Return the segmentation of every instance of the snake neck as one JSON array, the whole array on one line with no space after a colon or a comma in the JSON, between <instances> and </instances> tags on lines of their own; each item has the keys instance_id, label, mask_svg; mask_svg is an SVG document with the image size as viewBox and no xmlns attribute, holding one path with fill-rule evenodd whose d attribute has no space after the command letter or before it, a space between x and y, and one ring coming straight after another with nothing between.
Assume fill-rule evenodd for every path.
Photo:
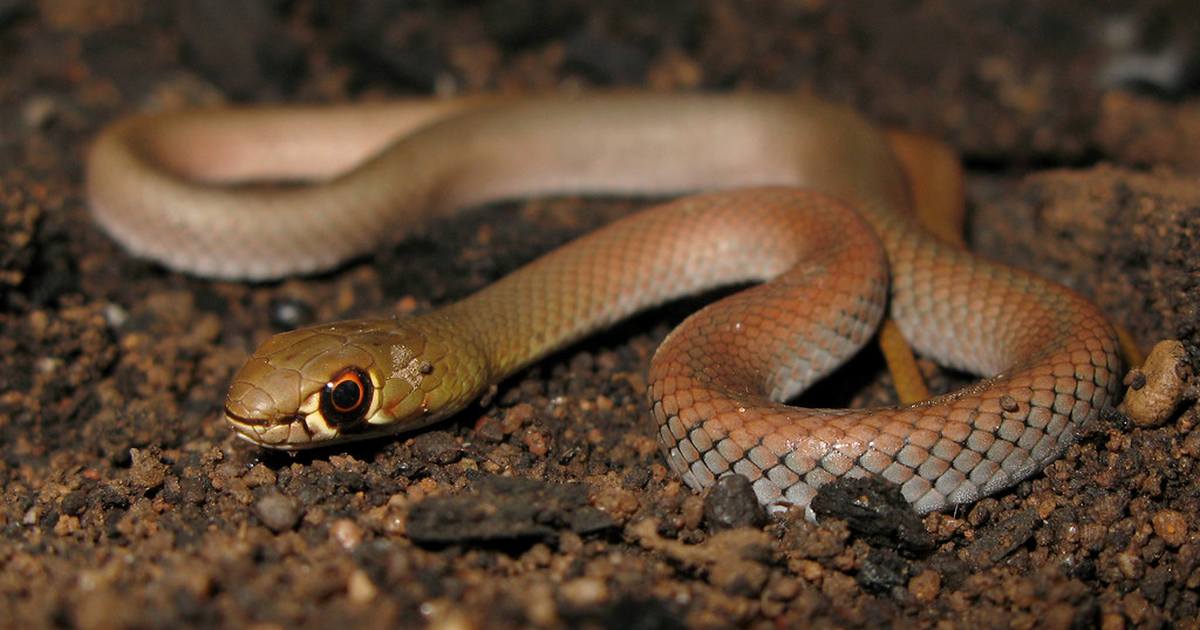
<instances>
[{"instance_id":1,"label":"snake neck","mask_svg":"<svg viewBox=\"0 0 1200 630\"><path fill-rule=\"evenodd\" d=\"M502 281L431 313L452 326L455 343L460 347L459 354L477 366L478 382L472 386L480 396L492 385L506 378L550 353L583 336L596 327L585 322L576 322L574 328L566 322L546 322L532 303L522 306L508 298L506 287L513 283Z\"/></svg>"}]
</instances>

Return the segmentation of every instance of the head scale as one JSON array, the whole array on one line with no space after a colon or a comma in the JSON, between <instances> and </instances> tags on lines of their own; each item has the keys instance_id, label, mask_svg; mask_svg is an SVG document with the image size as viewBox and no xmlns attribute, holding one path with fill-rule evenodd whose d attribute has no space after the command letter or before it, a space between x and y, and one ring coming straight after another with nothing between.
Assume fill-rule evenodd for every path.
<instances>
[{"instance_id":1,"label":"head scale","mask_svg":"<svg viewBox=\"0 0 1200 630\"><path fill-rule=\"evenodd\" d=\"M483 385L471 384L469 369L465 379L458 351L444 343L436 325L425 318L344 321L277 334L262 345L235 375L225 402L225 419L240 437L265 447L289 450L310 448L419 428L459 410L473 397L466 390Z\"/></svg>"}]
</instances>

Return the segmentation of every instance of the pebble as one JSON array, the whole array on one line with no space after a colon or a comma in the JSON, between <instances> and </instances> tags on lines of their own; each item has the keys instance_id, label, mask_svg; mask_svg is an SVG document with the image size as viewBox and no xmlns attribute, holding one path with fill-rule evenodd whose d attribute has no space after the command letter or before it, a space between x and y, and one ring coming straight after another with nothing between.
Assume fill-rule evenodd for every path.
<instances>
[{"instance_id":1,"label":"pebble","mask_svg":"<svg viewBox=\"0 0 1200 630\"><path fill-rule=\"evenodd\" d=\"M761 563L745 561L716 562L709 570L706 580L713 586L731 595L747 597L755 597L759 595L765 586L770 575L769 569Z\"/></svg>"},{"instance_id":2,"label":"pebble","mask_svg":"<svg viewBox=\"0 0 1200 630\"><path fill-rule=\"evenodd\" d=\"M880 594L889 592L895 588L903 587L911 572L910 564L894 549L886 547L876 547L870 549L864 558L857 562L856 580L866 592Z\"/></svg>"},{"instance_id":3,"label":"pebble","mask_svg":"<svg viewBox=\"0 0 1200 630\"><path fill-rule=\"evenodd\" d=\"M1050 515L1057 508L1057 503L1052 496L1047 496L1037 502L1035 508L1040 519L1047 519Z\"/></svg>"},{"instance_id":4,"label":"pebble","mask_svg":"<svg viewBox=\"0 0 1200 630\"><path fill-rule=\"evenodd\" d=\"M941 576L935 571L927 569L910 578L908 585L908 591L916 600L922 603L928 603L934 600L940 592L941 586Z\"/></svg>"},{"instance_id":5,"label":"pebble","mask_svg":"<svg viewBox=\"0 0 1200 630\"><path fill-rule=\"evenodd\" d=\"M87 494L79 489L71 492L64 496L61 504L61 508L64 513L70 516L79 516L86 510L87 504Z\"/></svg>"},{"instance_id":6,"label":"pebble","mask_svg":"<svg viewBox=\"0 0 1200 630\"><path fill-rule=\"evenodd\" d=\"M1185 396L1188 377L1186 349L1179 340L1163 340L1154 346L1142 367L1131 371L1125 381L1130 388L1120 406L1122 411L1137 425L1143 427L1154 427L1160 425L1170 418Z\"/></svg>"},{"instance_id":7,"label":"pebble","mask_svg":"<svg viewBox=\"0 0 1200 630\"><path fill-rule=\"evenodd\" d=\"M931 550L935 544L923 521L906 501L898 486L880 478L851 478L843 477L821 487L809 506L820 521L830 517L845 520L850 529L870 545L882 548L894 548L908 552L921 553Z\"/></svg>"},{"instance_id":8,"label":"pebble","mask_svg":"<svg viewBox=\"0 0 1200 630\"><path fill-rule=\"evenodd\" d=\"M272 327L277 330L290 330L310 324L314 319L315 315L313 307L305 301L297 298L287 297L277 297L271 299L268 306L269 319Z\"/></svg>"},{"instance_id":9,"label":"pebble","mask_svg":"<svg viewBox=\"0 0 1200 630\"><path fill-rule=\"evenodd\" d=\"M794 578L788 578L784 577L776 580L771 583L768 588L766 594L768 598L781 601L786 601L794 599L800 592L802 588L799 580Z\"/></svg>"},{"instance_id":10,"label":"pebble","mask_svg":"<svg viewBox=\"0 0 1200 630\"><path fill-rule=\"evenodd\" d=\"M80 530L80 521L78 517L67 515L62 515L54 525L53 530L56 535L61 536L68 536Z\"/></svg>"},{"instance_id":11,"label":"pebble","mask_svg":"<svg viewBox=\"0 0 1200 630\"><path fill-rule=\"evenodd\" d=\"M819 562L808 559L801 559L789 564L789 569L808 582L815 582L821 579L825 572L824 568Z\"/></svg>"},{"instance_id":12,"label":"pebble","mask_svg":"<svg viewBox=\"0 0 1200 630\"><path fill-rule=\"evenodd\" d=\"M623 488L605 484L593 490L589 496L592 506L607 514L618 522L624 522L631 518L639 510L640 504L636 494Z\"/></svg>"},{"instance_id":13,"label":"pebble","mask_svg":"<svg viewBox=\"0 0 1200 630\"><path fill-rule=\"evenodd\" d=\"M47 95L34 95L27 100L21 110L21 120L25 127L32 130L42 130L52 125L59 115L60 108L55 99Z\"/></svg>"},{"instance_id":14,"label":"pebble","mask_svg":"<svg viewBox=\"0 0 1200 630\"><path fill-rule=\"evenodd\" d=\"M122 328L129 319L129 314L124 308L117 304L113 303L107 303L104 307L103 312L106 322L111 328L118 329Z\"/></svg>"},{"instance_id":15,"label":"pebble","mask_svg":"<svg viewBox=\"0 0 1200 630\"><path fill-rule=\"evenodd\" d=\"M130 478L133 483L143 489L147 490L156 488L163 485L167 471L166 465L159 461L154 452L135 448L131 448L129 452L132 459L132 466L130 472Z\"/></svg>"},{"instance_id":16,"label":"pebble","mask_svg":"<svg viewBox=\"0 0 1200 630\"><path fill-rule=\"evenodd\" d=\"M1117 567L1125 578L1129 580L1136 580L1140 579L1143 573L1143 563L1140 557L1133 552L1126 550L1116 554L1116 559Z\"/></svg>"},{"instance_id":17,"label":"pebble","mask_svg":"<svg viewBox=\"0 0 1200 630\"><path fill-rule=\"evenodd\" d=\"M1124 630L1125 626L1124 618L1121 614L1113 612L1103 614L1100 620L1099 628L1102 630Z\"/></svg>"},{"instance_id":18,"label":"pebble","mask_svg":"<svg viewBox=\"0 0 1200 630\"><path fill-rule=\"evenodd\" d=\"M429 462L440 465L449 465L460 459L462 455L462 450L457 438L445 431L429 431L418 434L413 440L413 447L416 455L422 462Z\"/></svg>"},{"instance_id":19,"label":"pebble","mask_svg":"<svg viewBox=\"0 0 1200 630\"><path fill-rule=\"evenodd\" d=\"M549 450L549 446L547 438L542 432L534 430L525 431L522 441L530 453L536 457L541 458L546 456Z\"/></svg>"},{"instance_id":20,"label":"pebble","mask_svg":"<svg viewBox=\"0 0 1200 630\"><path fill-rule=\"evenodd\" d=\"M1166 509L1158 511L1152 518L1152 522L1155 533L1171 547L1178 547L1187 541L1188 525L1186 517L1178 511Z\"/></svg>"},{"instance_id":21,"label":"pebble","mask_svg":"<svg viewBox=\"0 0 1200 630\"><path fill-rule=\"evenodd\" d=\"M263 464L259 463L253 466L246 474L243 479L249 487L271 486L275 484L276 480L276 473Z\"/></svg>"},{"instance_id":22,"label":"pebble","mask_svg":"<svg viewBox=\"0 0 1200 630\"><path fill-rule=\"evenodd\" d=\"M348 518L339 518L332 523L329 530L331 538L335 541L346 551L353 551L362 543L364 534L362 528L357 525L354 521Z\"/></svg>"},{"instance_id":23,"label":"pebble","mask_svg":"<svg viewBox=\"0 0 1200 630\"><path fill-rule=\"evenodd\" d=\"M691 495L684 498L681 507L681 514L683 521L683 527L686 529L697 529L703 521L706 503L704 499L697 495Z\"/></svg>"},{"instance_id":24,"label":"pebble","mask_svg":"<svg viewBox=\"0 0 1200 630\"><path fill-rule=\"evenodd\" d=\"M1133 624L1138 624L1142 622L1148 613L1150 606L1146 599L1136 590L1126 594L1123 600L1123 611Z\"/></svg>"},{"instance_id":25,"label":"pebble","mask_svg":"<svg viewBox=\"0 0 1200 630\"><path fill-rule=\"evenodd\" d=\"M489 415L481 418L475 425L475 435L481 440L485 442L494 444L502 442L505 436L501 423L499 419Z\"/></svg>"},{"instance_id":26,"label":"pebble","mask_svg":"<svg viewBox=\"0 0 1200 630\"><path fill-rule=\"evenodd\" d=\"M759 502L748 479L739 473L720 478L708 492L704 502L704 520L709 528L715 530L729 529L739 527L759 527L767 521L767 514Z\"/></svg>"},{"instance_id":27,"label":"pebble","mask_svg":"<svg viewBox=\"0 0 1200 630\"><path fill-rule=\"evenodd\" d=\"M351 573L347 585L347 595L351 602L361 605L368 603L375 599L378 593L378 589L363 570L358 569Z\"/></svg>"},{"instance_id":28,"label":"pebble","mask_svg":"<svg viewBox=\"0 0 1200 630\"><path fill-rule=\"evenodd\" d=\"M520 403L506 410L503 418L502 425L504 433L511 434L515 432L522 426L533 418L534 412L532 405L525 403Z\"/></svg>"},{"instance_id":29,"label":"pebble","mask_svg":"<svg viewBox=\"0 0 1200 630\"><path fill-rule=\"evenodd\" d=\"M558 549L561 553L571 555L577 554L582 551L584 546L583 539L577 534L571 531L564 531L559 536L558 545Z\"/></svg>"},{"instance_id":30,"label":"pebble","mask_svg":"<svg viewBox=\"0 0 1200 630\"><path fill-rule=\"evenodd\" d=\"M293 529L297 524L301 516L301 510L294 500L277 492L272 492L260 498L255 504L255 512L262 523L274 532L279 533Z\"/></svg>"},{"instance_id":31,"label":"pebble","mask_svg":"<svg viewBox=\"0 0 1200 630\"><path fill-rule=\"evenodd\" d=\"M560 593L564 601L569 605L579 608L596 606L606 601L609 597L608 588L604 580L593 577L581 577L564 582L560 588Z\"/></svg>"}]
</instances>

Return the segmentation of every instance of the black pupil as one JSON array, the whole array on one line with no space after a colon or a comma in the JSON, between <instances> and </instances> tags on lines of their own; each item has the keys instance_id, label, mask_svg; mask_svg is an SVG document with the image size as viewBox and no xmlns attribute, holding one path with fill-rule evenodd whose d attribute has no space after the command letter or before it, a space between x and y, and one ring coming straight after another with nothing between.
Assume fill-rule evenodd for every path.
<instances>
[{"instance_id":1,"label":"black pupil","mask_svg":"<svg viewBox=\"0 0 1200 630\"><path fill-rule=\"evenodd\" d=\"M340 410L348 410L354 407L360 401L360 389L357 383L348 380L340 383L334 388L331 394L331 399L334 406Z\"/></svg>"}]
</instances>

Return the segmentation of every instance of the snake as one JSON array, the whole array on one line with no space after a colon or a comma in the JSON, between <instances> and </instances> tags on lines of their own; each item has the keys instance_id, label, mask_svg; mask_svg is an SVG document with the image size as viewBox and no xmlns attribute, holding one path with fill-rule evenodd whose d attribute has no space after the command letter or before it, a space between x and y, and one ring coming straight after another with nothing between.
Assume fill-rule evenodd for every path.
<instances>
[{"instance_id":1,"label":"snake","mask_svg":"<svg viewBox=\"0 0 1200 630\"><path fill-rule=\"evenodd\" d=\"M223 416L237 436L264 448L297 450L417 430L454 415L527 365L639 311L720 287L742 287L693 313L668 334L652 357L646 387L657 440L670 468L690 487L701 492L726 475L744 475L760 503L773 511L808 506L821 487L841 478L877 477L896 485L918 513L967 504L1015 485L1059 458L1081 430L1118 396L1121 364L1114 330L1090 301L1058 283L988 260L932 236L914 218L908 177L881 128L850 108L807 95L760 93L692 94L627 93L407 100L347 105L224 107L136 115L114 122L98 135L87 156L86 190L95 222L133 254L199 276L260 281L328 270L389 243L403 247L408 235L460 209L495 201L556 194L674 197L588 233L458 301L415 314L325 323L277 334L264 342L232 377ZM980 379L961 389L908 405L844 409L800 408L786 403L845 362L869 340L886 314L920 355Z\"/></svg>"}]
</instances>

